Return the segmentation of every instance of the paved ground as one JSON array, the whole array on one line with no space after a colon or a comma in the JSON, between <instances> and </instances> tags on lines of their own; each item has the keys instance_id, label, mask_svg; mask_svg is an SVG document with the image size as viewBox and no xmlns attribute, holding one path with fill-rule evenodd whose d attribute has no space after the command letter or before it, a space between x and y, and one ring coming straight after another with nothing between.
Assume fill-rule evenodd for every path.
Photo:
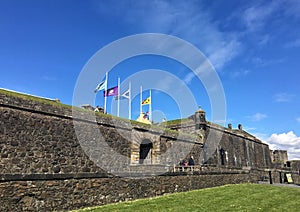
<instances>
[{"instance_id":1,"label":"paved ground","mask_svg":"<svg viewBox=\"0 0 300 212\"><path fill-rule=\"evenodd\" d=\"M283 184L277 183L273 183L272 185L276 186L280 186L291 187L300 188L300 186L295 184L281 183ZM268 182L264 181L260 181L257 183L262 184L271 184Z\"/></svg>"}]
</instances>

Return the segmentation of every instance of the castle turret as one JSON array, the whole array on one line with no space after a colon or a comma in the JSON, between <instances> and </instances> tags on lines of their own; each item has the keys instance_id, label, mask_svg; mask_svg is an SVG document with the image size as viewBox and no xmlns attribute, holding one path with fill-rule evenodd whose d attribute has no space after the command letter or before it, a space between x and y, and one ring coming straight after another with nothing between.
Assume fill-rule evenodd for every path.
<instances>
[{"instance_id":1,"label":"castle turret","mask_svg":"<svg viewBox=\"0 0 300 212\"><path fill-rule=\"evenodd\" d=\"M206 126L206 115L205 111L200 108L195 112L194 120L195 122L195 127L197 131L197 129L201 129L205 130Z\"/></svg>"}]
</instances>

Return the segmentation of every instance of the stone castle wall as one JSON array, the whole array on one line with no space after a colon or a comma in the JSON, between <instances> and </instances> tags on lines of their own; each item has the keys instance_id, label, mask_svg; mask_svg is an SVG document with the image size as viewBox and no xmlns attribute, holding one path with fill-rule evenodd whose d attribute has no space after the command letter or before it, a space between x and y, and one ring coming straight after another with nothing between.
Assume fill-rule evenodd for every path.
<instances>
[{"instance_id":1,"label":"stone castle wall","mask_svg":"<svg viewBox=\"0 0 300 212\"><path fill-rule=\"evenodd\" d=\"M121 156L121 161L116 161L116 157L104 160L119 163L122 169L122 163L126 165L135 165L139 164L139 148L142 141L148 138L153 144L151 164L174 165L165 163L171 159L161 157L161 155L171 143L181 143L182 149L191 138L187 134L185 138L177 139L176 134L158 129L150 129L149 126L135 124L117 119L112 119L108 116L95 116L95 121L80 119L73 121L71 107L64 107L58 104L52 104L29 100L27 98L23 98L0 94L0 111L1 115L0 130L0 174L54 174L58 173L63 174L87 172L96 173L102 173L103 171L99 166L103 151L106 157L110 157L110 150ZM90 111L78 111L84 115ZM75 133L74 123L76 123L78 129Z\"/></svg>"},{"instance_id":2,"label":"stone castle wall","mask_svg":"<svg viewBox=\"0 0 300 212\"><path fill-rule=\"evenodd\" d=\"M264 151L261 144L237 139L232 135L223 136L220 145L214 148L224 148L229 153L224 165L220 164L218 149L210 160L216 166L217 171L205 170L200 173L171 173L167 171L174 166L174 159L183 152L189 152L190 156L194 154L196 163L200 164L204 157L201 140L195 140L195 136L184 135L178 138L176 133L118 119L113 120L108 116L95 116L95 120L84 119L86 111L77 110L82 116L73 121L71 108L51 101L0 93L0 193L1 211L35 210L61 210L79 208L159 195L164 194L232 183L251 182L256 182L267 174L263 169L253 172L241 168L246 165L261 167L269 166L268 161L262 157ZM139 156L140 146L144 140L151 140L153 147L151 151L150 166L141 164ZM113 176L110 172L122 173L129 177L140 176L141 172L150 174L148 178L122 178ZM79 132L74 130L74 123L81 128ZM225 166L235 166L236 170L228 170ZM163 154L176 145L172 153ZM118 153L118 158L112 157L112 152ZM159 169L160 174L168 173L162 176L156 176ZM79 142L78 138L83 138L84 142ZM102 160L110 161L103 165ZM100 132L105 141L100 136L96 132ZM263 145L267 153L269 148ZM243 159L247 153L247 160ZM223 170L217 167L225 167Z\"/></svg>"},{"instance_id":3,"label":"stone castle wall","mask_svg":"<svg viewBox=\"0 0 300 212\"><path fill-rule=\"evenodd\" d=\"M150 178L135 179L121 178L103 178L54 180L24 181L9 181L0 183L0 211L39 211L62 210L67 210L112 203L156 196L171 193L181 192L190 190L235 183L251 182L247 173L235 174L219 174L209 175L189 175L167 176L158 176Z\"/></svg>"},{"instance_id":4,"label":"stone castle wall","mask_svg":"<svg viewBox=\"0 0 300 212\"><path fill-rule=\"evenodd\" d=\"M269 168L273 166L270 153L269 146L244 131L240 130L235 130L223 127L207 122L202 125L205 125L205 129L201 129L197 130L194 122L192 119L182 123L176 124L169 126L172 129L177 130L181 132L190 132L196 135L199 134L203 137L204 148L199 148L192 153L196 159L198 163L206 163L210 164L230 166L235 167L240 167ZM223 156L223 162L221 153L222 149L224 151Z\"/></svg>"},{"instance_id":5,"label":"stone castle wall","mask_svg":"<svg viewBox=\"0 0 300 212\"><path fill-rule=\"evenodd\" d=\"M224 131L222 136L221 141L215 151L212 158L208 162L212 164L217 164L222 165L222 155L221 150L224 149L224 165L232 166L237 167L246 167L263 168L272 167L270 156L269 146L256 140L251 138L247 138L243 136L238 136L238 134L234 134L230 132ZM210 128L214 134L217 129Z\"/></svg>"},{"instance_id":6,"label":"stone castle wall","mask_svg":"<svg viewBox=\"0 0 300 212\"><path fill-rule=\"evenodd\" d=\"M289 161L288 164L292 171L291 174L292 172L292 176L294 183L300 185L300 161L298 160L291 160L293 161Z\"/></svg>"}]
</instances>

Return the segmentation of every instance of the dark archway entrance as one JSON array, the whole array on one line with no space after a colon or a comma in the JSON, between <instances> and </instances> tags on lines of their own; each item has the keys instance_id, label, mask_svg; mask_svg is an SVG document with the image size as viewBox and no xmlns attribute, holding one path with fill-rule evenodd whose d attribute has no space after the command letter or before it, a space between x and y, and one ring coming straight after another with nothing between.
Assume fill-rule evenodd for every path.
<instances>
[{"instance_id":1,"label":"dark archway entrance","mask_svg":"<svg viewBox=\"0 0 300 212\"><path fill-rule=\"evenodd\" d=\"M151 141L152 140L146 139L144 139L140 145L139 160L139 164L151 164L152 162L152 151L153 145Z\"/></svg>"},{"instance_id":2,"label":"dark archway entrance","mask_svg":"<svg viewBox=\"0 0 300 212\"><path fill-rule=\"evenodd\" d=\"M226 151L222 148L218 151L220 151L221 161L221 165L225 165L225 163Z\"/></svg>"}]
</instances>

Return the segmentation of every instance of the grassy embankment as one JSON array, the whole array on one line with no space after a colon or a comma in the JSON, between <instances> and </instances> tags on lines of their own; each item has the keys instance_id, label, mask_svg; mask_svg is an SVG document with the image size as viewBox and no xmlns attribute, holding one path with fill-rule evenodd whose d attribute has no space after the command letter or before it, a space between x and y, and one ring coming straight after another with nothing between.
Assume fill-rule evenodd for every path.
<instances>
[{"instance_id":1,"label":"grassy embankment","mask_svg":"<svg viewBox=\"0 0 300 212\"><path fill-rule=\"evenodd\" d=\"M88 208L80 211L144 211L142 212L151 211L299 211L300 205L300 188L281 187L268 185L250 184L242 184L240 185L230 185L187 192L173 194L152 198L114 204L93 208Z\"/></svg>"}]
</instances>

